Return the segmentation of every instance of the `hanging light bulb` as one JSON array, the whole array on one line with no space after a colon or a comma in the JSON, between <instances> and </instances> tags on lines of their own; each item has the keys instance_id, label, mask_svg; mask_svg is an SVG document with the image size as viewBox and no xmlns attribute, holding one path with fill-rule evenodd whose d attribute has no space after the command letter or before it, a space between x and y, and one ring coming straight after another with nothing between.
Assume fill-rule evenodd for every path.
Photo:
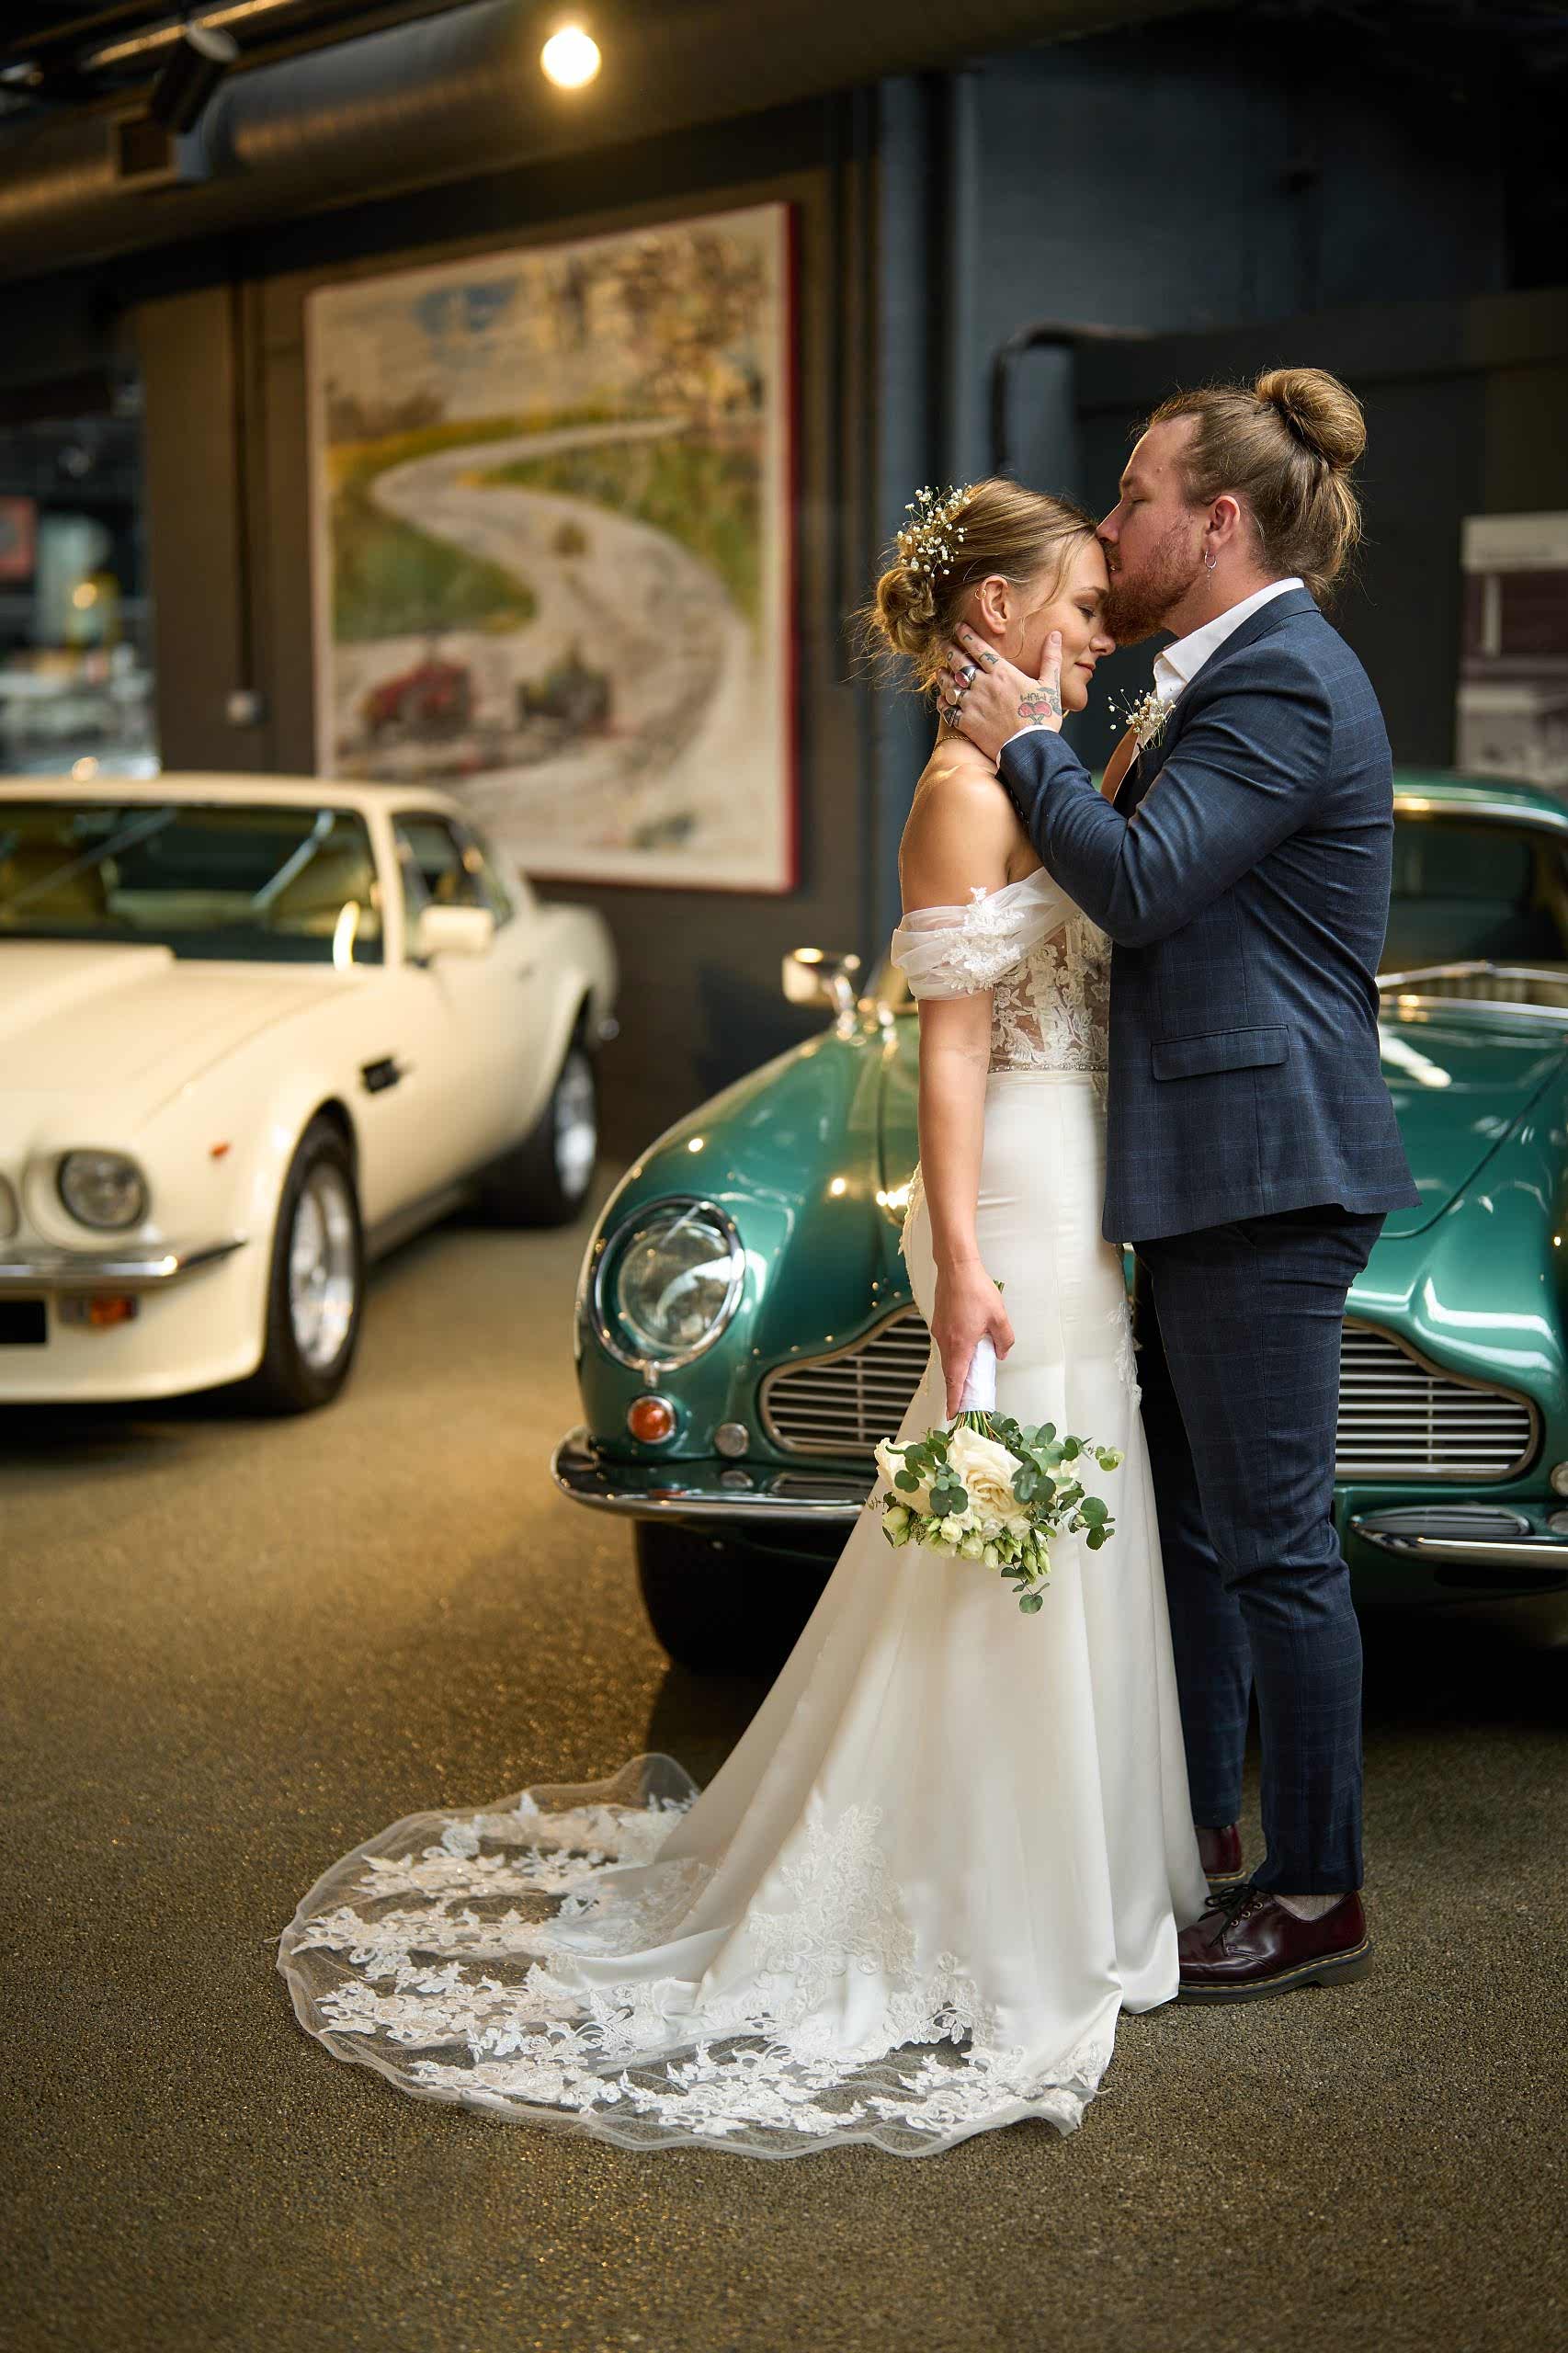
<instances>
[{"instance_id":1,"label":"hanging light bulb","mask_svg":"<svg viewBox=\"0 0 1568 2353\"><path fill-rule=\"evenodd\" d=\"M573 89L583 87L597 76L602 60L597 45L582 27L574 24L562 27L545 43L540 58L545 75L559 87Z\"/></svg>"}]
</instances>

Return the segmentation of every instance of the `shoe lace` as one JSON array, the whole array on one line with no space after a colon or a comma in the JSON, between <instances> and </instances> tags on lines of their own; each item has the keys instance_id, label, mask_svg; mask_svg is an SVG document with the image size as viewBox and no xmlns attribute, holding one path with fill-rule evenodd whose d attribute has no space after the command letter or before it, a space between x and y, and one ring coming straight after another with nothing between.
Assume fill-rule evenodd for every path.
<instances>
[{"instance_id":1,"label":"shoe lace","mask_svg":"<svg viewBox=\"0 0 1568 2353\"><path fill-rule=\"evenodd\" d=\"M1211 1946L1221 1947L1230 1930L1245 1915L1268 1901L1267 1893L1248 1881L1231 1888L1211 1892L1202 1919L1205 1924L1210 1915L1218 1915L1215 1927L1208 1940Z\"/></svg>"}]
</instances>

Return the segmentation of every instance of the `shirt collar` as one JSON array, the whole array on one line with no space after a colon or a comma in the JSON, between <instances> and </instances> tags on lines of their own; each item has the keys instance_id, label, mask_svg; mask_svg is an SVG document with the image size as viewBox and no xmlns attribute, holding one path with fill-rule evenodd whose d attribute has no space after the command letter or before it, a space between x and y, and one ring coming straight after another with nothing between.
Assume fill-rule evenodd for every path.
<instances>
[{"instance_id":1,"label":"shirt collar","mask_svg":"<svg viewBox=\"0 0 1568 2353\"><path fill-rule=\"evenodd\" d=\"M1172 704L1226 639L1254 613L1281 595L1304 585L1300 577L1293 576L1271 583L1162 651L1156 657L1153 667L1154 689L1163 704Z\"/></svg>"}]
</instances>

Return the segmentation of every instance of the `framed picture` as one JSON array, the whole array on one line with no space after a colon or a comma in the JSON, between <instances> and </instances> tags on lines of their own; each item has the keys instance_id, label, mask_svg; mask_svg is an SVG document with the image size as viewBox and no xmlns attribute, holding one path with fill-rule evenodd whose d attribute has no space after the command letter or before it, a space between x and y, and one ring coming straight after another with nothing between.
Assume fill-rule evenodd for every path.
<instances>
[{"instance_id":1,"label":"framed picture","mask_svg":"<svg viewBox=\"0 0 1568 2353\"><path fill-rule=\"evenodd\" d=\"M319 290L307 302L318 759L323 773L391 781L426 780L452 792L536 876L778 893L795 883L791 529L791 263L789 208L771 204L585 240L525 248Z\"/></svg>"},{"instance_id":2,"label":"framed picture","mask_svg":"<svg viewBox=\"0 0 1568 2353\"><path fill-rule=\"evenodd\" d=\"M1517 779L1562 790L1568 787L1568 514L1555 512L1467 517L1463 524L1463 626L1456 733L1456 765L1464 769Z\"/></svg>"}]
</instances>

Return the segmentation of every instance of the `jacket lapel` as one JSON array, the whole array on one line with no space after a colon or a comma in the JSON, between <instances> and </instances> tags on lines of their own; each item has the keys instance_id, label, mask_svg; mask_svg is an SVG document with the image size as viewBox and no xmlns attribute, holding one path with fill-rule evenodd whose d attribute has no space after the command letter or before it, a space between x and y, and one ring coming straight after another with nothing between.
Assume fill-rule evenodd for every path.
<instances>
[{"instance_id":1,"label":"jacket lapel","mask_svg":"<svg viewBox=\"0 0 1568 2353\"><path fill-rule=\"evenodd\" d=\"M1285 592L1253 613L1215 650L1191 684L1184 688L1170 710L1161 735L1153 745L1139 750L1113 801L1118 813L1130 818L1158 777L1177 741L1195 690L1225 659L1263 639L1290 619L1318 612L1317 604L1303 587Z\"/></svg>"}]
</instances>

